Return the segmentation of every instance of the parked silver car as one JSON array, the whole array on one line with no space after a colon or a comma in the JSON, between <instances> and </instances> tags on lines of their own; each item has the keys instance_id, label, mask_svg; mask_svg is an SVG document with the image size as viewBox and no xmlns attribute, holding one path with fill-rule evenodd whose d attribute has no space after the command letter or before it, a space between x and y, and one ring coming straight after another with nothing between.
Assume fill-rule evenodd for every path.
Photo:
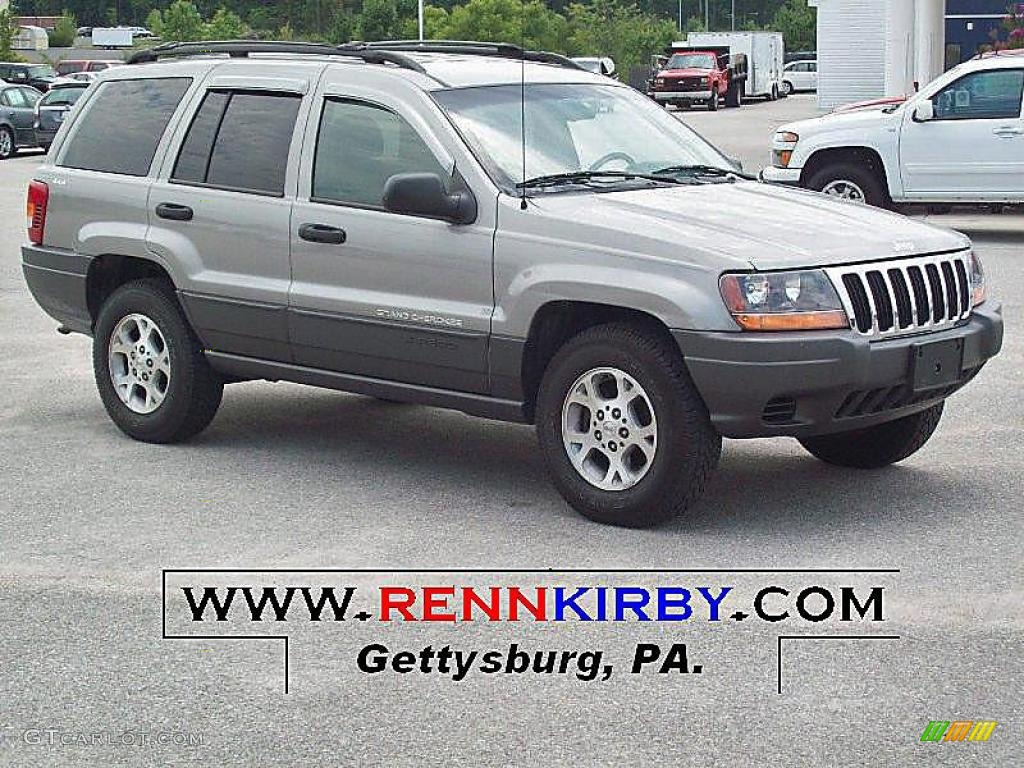
<instances>
[{"instance_id":1,"label":"parked silver car","mask_svg":"<svg viewBox=\"0 0 1024 768\"><path fill-rule=\"evenodd\" d=\"M0 160L11 158L20 148L37 147L37 141L34 129L35 114L34 107L43 94L28 85L9 85L0 80Z\"/></svg>"},{"instance_id":2,"label":"parked silver car","mask_svg":"<svg viewBox=\"0 0 1024 768\"><path fill-rule=\"evenodd\" d=\"M224 384L245 379L288 380L536 425L542 456L558 489L577 510L598 521L633 526L652 524L684 509L698 497L719 457L722 437L794 436L823 461L850 467L881 467L921 449L936 428L946 398L976 375L1001 346L1002 317L966 237L889 213L746 178L716 149L640 93L558 56L494 44L414 42L340 47L294 43L166 44L105 75L77 106L29 188L29 243L23 247L24 275L39 304L68 330L92 335L96 383L109 416L128 436L157 443L185 440L206 428L219 408Z\"/></svg>"}]
</instances>

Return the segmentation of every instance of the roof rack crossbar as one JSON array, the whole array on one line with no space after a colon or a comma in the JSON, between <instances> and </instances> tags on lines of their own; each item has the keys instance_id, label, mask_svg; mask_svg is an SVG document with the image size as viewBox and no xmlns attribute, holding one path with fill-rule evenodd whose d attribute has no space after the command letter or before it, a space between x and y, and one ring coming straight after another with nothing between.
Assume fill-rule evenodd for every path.
<instances>
[{"instance_id":1,"label":"roof rack crossbar","mask_svg":"<svg viewBox=\"0 0 1024 768\"><path fill-rule=\"evenodd\" d=\"M126 60L127 64L151 63L163 58L178 58L216 54L226 54L233 58L243 58L255 53L272 53L338 56L360 59L369 64L390 64L424 74L425 70L419 63L397 51L369 49L364 47L336 46L324 43L302 42L228 40L230 41L166 42L153 48L137 51Z\"/></svg>"}]
</instances>

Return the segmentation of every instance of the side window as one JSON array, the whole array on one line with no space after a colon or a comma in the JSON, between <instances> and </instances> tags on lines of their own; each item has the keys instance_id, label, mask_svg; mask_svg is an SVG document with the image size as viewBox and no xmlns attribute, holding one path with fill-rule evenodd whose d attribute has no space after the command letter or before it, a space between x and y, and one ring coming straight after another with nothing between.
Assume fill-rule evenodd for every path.
<instances>
[{"instance_id":1,"label":"side window","mask_svg":"<svg viewBox=\"0 0 1024 768\"><path fill-rule=\"evenodd\" d=\"M811 62L807 65L808 67L808 71L816 73L817 71L817 62Z\"/></svg>"},{"instance_id":2,"label":"side window","mask_svg":"<svg viewBox=\"0 0 1024 768\"><path fill-rule=\"evenodd\" d=\"M18 88L10 88L4 91L4 102L6 106L14 108L26 108L32 106L26 97L22 90Z\"/></svg>"},{"instance_id":3,"label":"side window","mask_svg":"<svg viewBox=\"0 0 1024 768\"><path fill-rule=\"evenodd\" d=\"M374 207L381 207L385 184L391 176L400 173L427 172L445 176L444 171L422 139L404 119L390 110L363 102L330 98L325 103L320 123L314 165L312 195L314 200Z\"/></svg>"},{"instance_id":4,"label":"side window","mask_svg":"<svg viewBox=\"0 0 1024 768\"><path fill-rule=\"evenodd\" d=\"M301 99L300 95L236 91L208 91L194 118L183 143L171 177L172 181L278 196L283 196L288 155Z\"/></svg>"},{"instance_id":5,"label":"side window","mask_svg":"<svg viewBox=\"0 0 1024 768\"><path fill-rule=\"evenodd\" d=\"M1022 99L1024 92L1024 69L998 69L968 74L947 86L933 97L934 110L936 119L956 120L961 119L999 119L1016 118L1020 116Z\"/></svg>"},{"instance_id":6,"label":"side window","mask_svg":"<svg viewBox=\"0 0 1024 768\"><path fill-rule=\"evenodd\" d=\"M191 83L191 78L161 78L155 79L116 80L103 83L88 103L86 113L82 116L59 165L67 167L137 176L147 175L159 142L174 112Z\"/></svg>"},{"instance_id":7,"label":"side window","mask_svg":"<svg viewBox=\"0 0 1024 768\"><path fill-rule=\"evenodd\" d=\"M26 106L33 107L42 97L42 93L30 88L23 88L21 89L23 97L26 101Z\"/></svg>"}]
</instances>

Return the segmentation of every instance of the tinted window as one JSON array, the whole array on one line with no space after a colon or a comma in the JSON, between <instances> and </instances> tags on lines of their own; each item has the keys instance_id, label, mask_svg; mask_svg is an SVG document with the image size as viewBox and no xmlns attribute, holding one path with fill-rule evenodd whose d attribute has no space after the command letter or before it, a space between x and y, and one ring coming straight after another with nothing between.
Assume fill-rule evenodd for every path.
<instances>
[{"instance_id":1,"label":"tinted window","mask_svg":"<svg viewBox=\"0 0 1024 768\"><path fill-rule=\"evenodd\" d=\"M172 176L175 180L204 184L216 187L283 196L289 149L301 100L299 95L211 91L207 95L188 132Z\"/></svg>"},{"instance_id":2,"label":"tinted window","mask_svg":"<svg viewBox=\"0 0 1024 768\"><path fill-rule=\"evenodd\" d=\"M191 82L190 77L110 81L102 84L90 100L60 164L66 167L142 176L148 173L158 144L171 117Z\"/></svg>"},{"instance_id":3,"label":"tinted window","mask_svg":"<svg viewBox=\"0 0 1024 768\"><path fill-rule=\"evenodd\" d=\"M933 97L935 117L939 119L1002 119L1020 117L1022 97L1024 93L1024 69L999 69L968 74L948 86Z\"/></svg>"},{"instance_id":4,"label":"tinted window","mask_svg":"<svg viewBox=\"0 0 1024 768\"><path fill-rule=\"evenodd\" d=\"M22 90L17 88L9 88L3 91L3 97L2 101L5 106L16 108L26 108L33 105L26 97Z\"/></svg>"},{"instance_id":5,"label":"tinted window","mask_svg":"<svg viewBox=\"0 0 1024 768\"><path fill-rule=\"evenodd\" d=\"M69 106L75 104L85 90L85 86L81 87L64 87L51 90L44 95L40 101L41 106Z\"/></svg>"},{"instance_id":6,"label":"tinted window","mask_svg":"<svg viewBox=\"0 0 1024 768\"><path fill-rule=\"evenodd\" d=\"M172 179L188 182L205 183L210 154L224 110L230 97L227 92L208 92L191 125L184 141L172 174Z\"/></svg>"},{"instance_id":7,"label":"tinted window","mask_svg":"<svg viewBox=\"0 0 1024 768\"><path fill-rule=\"evenodd\" d=\"M314 199L381 207L385 184L391 176L399 173L428 172L444 176L443 169L415 130L400 116L383 108L364 103L340 100L330 100L325 103L320 125L314 166L313 195Z\"/></svg>"}]
</instances>

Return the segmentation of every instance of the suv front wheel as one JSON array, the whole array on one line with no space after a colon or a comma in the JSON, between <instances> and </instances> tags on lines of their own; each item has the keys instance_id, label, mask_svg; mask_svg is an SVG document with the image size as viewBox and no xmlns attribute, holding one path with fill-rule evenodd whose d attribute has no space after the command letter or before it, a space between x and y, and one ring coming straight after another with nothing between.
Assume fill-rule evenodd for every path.
<instances>
[{"instance_id":1,"label":"suv front wheel","mask_svg":"<svg viewBox=\"0 0 1024 768\"><path fill-rule=\"evenodd\" d=\"M881 468L907 458L924 446L936 429L943 411L944 403L940 402L925 410L902 418L859 430L801 439L801 445L818 459L837 466L867 469Z\"/></svg>"},{"instance_id":2,"label":"suv front wheel","mask_svg":"<svg viewBox=\"0 0 1024 768\"><path fill-rule=\"evenodd\" d=\"M837 163L827 165L814 172L807 181L807 186L826 195L854 202L883 208L889 205L887 192L881 180L870 169L850 163Z\"/></svg>"},{"instance_id":3,"label":"suv front wheel","mask_svg":"<svg viewBox=\"0 0 1024 768\"><path fill-rule=\"evenodd\" d=\"M214 417L222 398L223 380L210 367L197 340L189 328L170 287L161 280L143 279L127 283L114 291L103 305L96 323L93 342L94 375L104 407L118 428L134 439L154 443L171 443L185 440L203 430Z\"/></svg>"},{"instance_id":4,"label":"suv front wheel","mask_svg":"<svg viewBox=\"0 0 1024 768\"><path fill-rule=\"evenodd\" d=\"M721 439L712 426L706 408L691 382L679 353L669 338L633 325L616 323L589 328L568 341L555 355L542 378L537 407L537 428L540 446L554 483L565 499L584 516L599 522L630 527L649 527L681 513L702 493L707 479L720 457Z\"/></svg>"}]
</instances>

